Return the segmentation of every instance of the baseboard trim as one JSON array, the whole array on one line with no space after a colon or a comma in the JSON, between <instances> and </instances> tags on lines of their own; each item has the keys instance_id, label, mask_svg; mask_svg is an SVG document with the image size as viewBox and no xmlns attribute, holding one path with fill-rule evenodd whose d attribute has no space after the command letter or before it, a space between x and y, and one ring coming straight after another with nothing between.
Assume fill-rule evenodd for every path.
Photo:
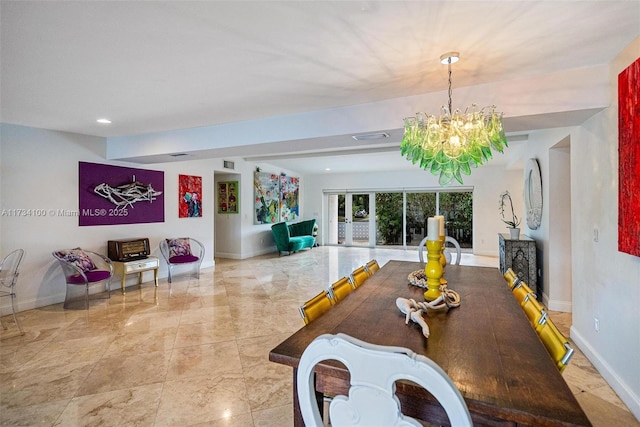
<instances>
[{"instance_id":1,"label":"baseboard trim","mask_svg":"<svg viewBox=\"0 0 640 427\"><path fill-rule=\"evenodd\" d=\"M591 362L605 380L617 394L629 409L636 419L640 420L640 396L636 395L628 385L611 367L589 343L579 331L573 325L570 329L570 334L571 338L574 342Z\"/></svg>"},{"instance_id":2,"label":"baseboard trim","mask_svg":"<svg viewBox=\"0 0 640 427\"><path fill-rule=\"evenodd\" d=\"M543 305L546 306L549 310L563 312L572 313L572 302L568 301L564 301L552 300L549 299L547 294L543 293Z\"/></svg>"}]
</instances>

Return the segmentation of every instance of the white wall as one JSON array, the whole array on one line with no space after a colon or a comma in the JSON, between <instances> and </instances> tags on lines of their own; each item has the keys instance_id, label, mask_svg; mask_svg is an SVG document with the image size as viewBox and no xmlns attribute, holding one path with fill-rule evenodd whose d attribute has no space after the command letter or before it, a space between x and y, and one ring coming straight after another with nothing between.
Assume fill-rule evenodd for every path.
<instances>
[{"instance_id":1,"label":"white wall","mask_svg":"<svg viewBox=\"0 0 640 427\"><path fill-rule=\"evenodd\" d=\"M525 234L535 239L538 253L538 268L542 275L537 278L542 285L544 302L547 307L553 310L564 311L572 311L571 296L571 282L567 280L566 269L570 269L572 256L571 252L561 250L556 247L565 240L555 234L562 224L558 223L558 218L565 218L571 214L571 207L567 204L554 202L554 198L562 197L569 198L570 194L559 194L563 187L558 185L563 181L570 181L569 169L562 169L560 164L551 161L551 148L570 139L572 145L581 145L576 141L579 128L559 128L529 133L529 140L523 149L523 159L535 158L539 164L542 184L543 203L541 224L537 230L531 230L524 220L522 226ZM553 235L550 230L555 230Z\"/></svg>"},{"instance_id":2,"label":"white wall","mask_svg":"<svg viewBox=\"0 0 640 427\"><path fill-rule=\"evenodd\" d=\"M507 170L503 167L485 165L472 170L471 176L464 177L465 187L474 189L474 234L473 241L474 253L479 255L498 256L498 234L507 232L506 226L500 219L498 208L498 196L505 190L509 190L513 196L514 206L519 217L523 217L523 173L521 169ZM428 172L414 169L403 172L388 172L310 175L305 177L303 192L305 196L305 209L309 217L318 219L321 244L328 223L326 206L323 205L323 190L388 190L428 188L434 189L439 188L437 178Z\"/></svg>"},{"instance_id":3,"label":"white wall","mask_svg":"<svg viewBox=\"0 0 640 427\"><path fill-rule=\"evenodd\" d=\"M547 195L547 200L549 216L549 246L544 257L544 264L547 268L543 279L544 283L549 283L548 291L545 296L545 305L553 310L570 312L572 299L571 284L571 212L571 205L570 148L563 146L568 144L568 138L552 147L549 151L549 191Z\"/></svg>"},{"instance_id":4,"label":"white wall","mask_svg":"<svg viewBox=\"0 0 640 427\"><path fill-rule=\"evenodd\" d=\"M158 165L144 165L145 169L162 170L165 174L165 223L115 225L111 226L78 226L78 216L60 216L50 213L59 209L78 211L78 162L82 161L136 167L140 165L104 161L105 142L103 138L3 124L0 128L2 163L0 190L0 209L42 209L48 213L43 216L11 216L6 212L0 218L0 251L3 255L19 247L27 251L21 267L19 286L18 310L23 310L64 301L65 283L61 271L51 254L54 250L79 246L106 255L107 240L135 237L148 237L155 255L159 255L158 244L161 238L180 236L191 236L203 242L208 255L203 263L203 268L213 266L213 172L215 161L200 161L169 163ZM204 205L202 218L178 218L178 173L203 176ZM166 277L166 266L161 262L160 276ZM119 282L115 281L111 287L117 288ZM150 272L145 280L153 279ZM135 283L136 278L133 274L130 279ZM2 313L7 313L7 307L3 307Z\"/></svg>"},{"instance_id":5,"label":"white wall","mask_svg":"<svg viewBox=\"0 0 640 427\"><path fill-rule=\"evenodd\" d=\"M610 92L611 106L586 122L581 129L578 139L572 138L571 162L572 201L572 258L573 324L570 335L635 415L640 420L640 300L640 258L618 252L618 126L617 75L640 56L640 37L615 58L610 67ZM600 332L594 330L594 317L599 319ZM598 229L599 239L594 243L593 234L594 227Z\"/></svg>"},{"instance_id":6,"label":"white wall","mask_svg":"<svg viewBox=\"0 0 640 427\"><path fill-rule=\"evenodd\" d=\"M222 218L219 222L216 218L216 233L223 233L221 240L228 239L233 239L235 243L231 247L226 242L221 249L216 248L216 256L234 259L244 259L275 252L276 249L271 230L271 224L254 224L254 174L256 167L260 167L261 171L277 174L283 173L287 175L299 177L301 189L305 188L305 179L298 172L288 169L284 169L265 163L247 162L236 157L235 163L237 175L230 175L235 180L240 180L240 215L219 215L232 218ZM309 219L305 217L305 200L302 191L299 196L300 210L300 220ZM228 224L234 230L222 230ZM218 180L218 173L215 178Z\"/></svg>"}]
</instances>

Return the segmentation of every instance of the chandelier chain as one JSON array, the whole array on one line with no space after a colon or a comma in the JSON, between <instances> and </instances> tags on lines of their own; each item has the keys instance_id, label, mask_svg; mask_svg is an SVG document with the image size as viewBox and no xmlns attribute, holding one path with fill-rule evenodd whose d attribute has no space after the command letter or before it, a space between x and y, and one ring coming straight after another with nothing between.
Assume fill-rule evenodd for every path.
<instances>
[{"instance_id":1,"label":"chandelier chain","mask_svg":"<svg viewBox=\"0 0 640 427\"><path fill-rule=\"evenodd\" d=\"M449 114L453 116L452 105L452 80L451 61L451 57L449 57L448 62L448 102Z\"/></svg>"}]
</instances>

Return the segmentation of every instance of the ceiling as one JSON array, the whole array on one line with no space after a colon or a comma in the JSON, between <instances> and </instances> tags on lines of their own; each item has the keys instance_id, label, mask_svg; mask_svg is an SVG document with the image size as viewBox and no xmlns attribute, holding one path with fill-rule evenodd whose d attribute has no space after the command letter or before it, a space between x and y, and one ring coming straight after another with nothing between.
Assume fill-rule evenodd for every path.
<instances>
[{"instance_id":1,"label":"ceiling","mask_svg":"<svg viewBox=\"0 0 640 427\"><path fill-rule=\"evenodd\" d=\"M640 1L254 1L92 2L68 1L0 1L1 33L0 120L9 123L107 137L135 135L292 115L447 90L447 69L438 61L441 54L454 50L461 52L461 59L453 68L454 97L456 88L546 74L561 70L607 64L640 33ZM384 150L375 163L391 165ZM101 116L113 121L109 126L95 123ZM317 160L305 160L318 168Z\"/></svg>"}]
</instances>

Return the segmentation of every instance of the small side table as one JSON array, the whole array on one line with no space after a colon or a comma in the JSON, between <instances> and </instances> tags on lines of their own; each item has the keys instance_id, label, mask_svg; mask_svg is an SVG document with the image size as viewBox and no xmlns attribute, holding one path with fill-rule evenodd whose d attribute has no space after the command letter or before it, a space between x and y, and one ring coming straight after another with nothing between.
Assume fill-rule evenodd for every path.
<instances>
[{"instance_id":1,"label":"small side table","mask_svg":"<svg viewBox=\"0 0 640 427\"><path fill-rule=\"evenodd\" d=\"M113 261L114 273L121 276L121 286L122 294L125 295L126 276L128 274L139 273L139 284L142 284L143 272L153 270L154 272L154 276L155 286L158 287L159 258L154 256L149 256L143 259L132 261L123 262Z\"/></svg>"}]
</instances>

